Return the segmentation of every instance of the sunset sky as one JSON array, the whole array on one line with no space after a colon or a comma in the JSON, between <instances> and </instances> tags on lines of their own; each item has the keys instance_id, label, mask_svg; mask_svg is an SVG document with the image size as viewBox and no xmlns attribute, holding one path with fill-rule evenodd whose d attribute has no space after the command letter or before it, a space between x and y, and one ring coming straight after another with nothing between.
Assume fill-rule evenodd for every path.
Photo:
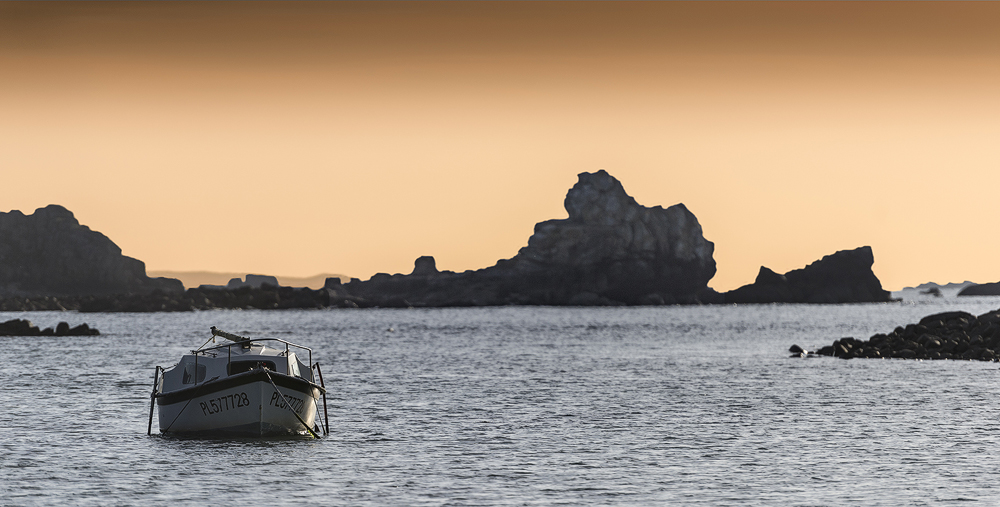
<instances>
[{"instance_id":1,"label":"sunset sky","mask_svg":"<svg viewBox=\"0 0 1000 507\"><path fill-rule=\"evenodd\" d=\"M876 272L887 290L928 281L1000 281L1000 205L1000 3L561 3L1 3L0 8L0 211L31 211L55 202L69 208L82 223L105 234L151 270L203 270L299 276L336 272L365 279L377 272L411 272L415 257L433 254L440 270L478 269L517 254L538 221L566 217L562 201L579 173L607 169L644 206L684 204L698 217L707 239L714 242L718 273L708 285L724 291L753 281L761 264L785 273L835 251L872 245Z\"/></svg>"}]
</instances>

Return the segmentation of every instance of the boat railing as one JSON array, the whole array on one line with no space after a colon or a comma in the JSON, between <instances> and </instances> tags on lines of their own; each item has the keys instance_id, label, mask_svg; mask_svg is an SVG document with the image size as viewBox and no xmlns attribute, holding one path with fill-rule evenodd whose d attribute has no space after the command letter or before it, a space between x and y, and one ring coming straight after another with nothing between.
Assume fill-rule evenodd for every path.
<instances>
[{"instance_id":1,"label":"boat railing","mask_svg":"<svg viewBox=\"0 0 1000 507\"><path fill-rule=\"evenodd\" d=\"M279 338L251 338L233 334L220 330L213 326L211 330L214 337L218 336L234 342L206 348L203 344L198 350L192 350L195 360L195 379L197 384L197 365L199 355L206 357L208 352L226 350L228 355L227 368L228 374L232 360L232 347L238 346L244 349L249 349L253 343L264 342L283 344L285 349L283 356L286 358L286 368L285 373L290 375L292 370L290 362L290 355L293 348L307 352L309 360L307 365L312 365L313 363L311 348L293 343Z\"/></svg>"}]
</instances>

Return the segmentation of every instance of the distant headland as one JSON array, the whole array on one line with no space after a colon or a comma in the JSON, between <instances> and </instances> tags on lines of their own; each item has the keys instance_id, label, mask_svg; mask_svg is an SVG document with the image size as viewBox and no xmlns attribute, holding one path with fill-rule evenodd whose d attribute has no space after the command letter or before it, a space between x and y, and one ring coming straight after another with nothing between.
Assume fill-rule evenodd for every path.
<instances>
[{"instance_id":1,"label":"distant headland","mask_svg":"<svg viewBox=\"0 0 1000 507\"><path fill-rule=\"evenodd\" d=\"M644 207L627 194L622 184L604 170L592 173L581 173L563 202L569 217L537 223L525 246L511 259L499 260L494 266L466 272L438 271L433 256L418 257L411 274L376 274L368 280L352 279L345 284L339 276L328 277L322 289L282 287L274 277L235 278L225 285L205 285L185 290L179 279L147 277L143 262L125 256L109 238L80 224L69 210L54 204L27 215L17 211L0 214L0 310L175 311L223 308L432 307L523 305L588 306L753 303L841 303L890 301L890 296L871 270L875 258L870 246L836 252L803 268L782 275L762 266L754 283L720 294L706 285L715 273L714 244L705 238L696 216L683 205Z\"/></svg>"}]
</instances>

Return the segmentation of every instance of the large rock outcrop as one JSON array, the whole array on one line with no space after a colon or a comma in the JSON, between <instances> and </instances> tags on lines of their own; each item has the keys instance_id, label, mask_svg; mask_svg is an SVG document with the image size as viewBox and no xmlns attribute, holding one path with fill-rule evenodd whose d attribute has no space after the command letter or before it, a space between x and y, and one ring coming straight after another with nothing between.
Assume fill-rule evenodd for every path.
<instances>
[{"instance_id":1,"label":"large rock outcrop","mask_svg":"<svg viewBox=\"0 0 1000 507\"><path fill-rule=\"evenodd\" d=\"M176 292L184 290L180 280L148 278L145 273L145 266L141 261L122 255L121 249L105 236L80 224L69 210L59 205L48 205L27 216L17 210L0 214L0 296L51 296L148 293L157 289Z\"/></svg>"},{"instance_id":2,"label":"large rock outcrop","mask_svg":"<svg viewBox=\"0 0 1000 507\"><path fill-rule=\"evenodd\" d=\"M839 251L803 268L780 275L765 267L761 267L755 282L724 294L725 303L829 303L885 302L891 300L891 293L882 289L880 282L872 270L874 259L871 247L866 246L851 250Z\"/></svg>"},{"instance_id":3,"label":"large rock outcrop","mask_svg":"<svg viewBox=\"0 0 1000 507\"><path fill-rule=\"evenodd\" d=\"M539 222L526 245L512 259L499 261L494 267L462 273L438 272L431 257L419 258L411 275L377 274L367 281L355 280L336 289L382 306L446 306L524 304L553 305L591 305L693 303L702 298L718 298L717 294L707 288L707 283L715 274L714 245L705 239L696 217L682 203L667 208L642 206L626 193L621 183L605 171L583 173L564 199L569 218Z\"/></svg>"}]
</instances>

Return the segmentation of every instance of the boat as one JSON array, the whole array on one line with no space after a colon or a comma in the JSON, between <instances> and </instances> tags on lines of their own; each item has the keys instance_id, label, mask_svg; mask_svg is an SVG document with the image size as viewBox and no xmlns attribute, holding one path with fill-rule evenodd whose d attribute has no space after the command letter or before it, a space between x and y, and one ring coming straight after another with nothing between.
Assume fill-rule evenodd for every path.
<instances>
[{"instance_id":1,"label":"boat","mask_svg":"<svg viewBox=\"0 0 1000 507\"><path fill-rule=\"evenodd\" d=\"M323 435L329 435L325 388L319 363L312 363L312 349L276 338L253 339L224 331L212 326L210 338L200 347L183 356L177 364L168 368L156 366L151 397L147 434L151 435L154 406L158 409L159 432L166 435L265 437L293 435L306 435L319 438L321 430L317 421L321 399L323 410ZM216 342L217 337L229 341L220 345L206 346Z\"/></svg>"}]
</instances>

